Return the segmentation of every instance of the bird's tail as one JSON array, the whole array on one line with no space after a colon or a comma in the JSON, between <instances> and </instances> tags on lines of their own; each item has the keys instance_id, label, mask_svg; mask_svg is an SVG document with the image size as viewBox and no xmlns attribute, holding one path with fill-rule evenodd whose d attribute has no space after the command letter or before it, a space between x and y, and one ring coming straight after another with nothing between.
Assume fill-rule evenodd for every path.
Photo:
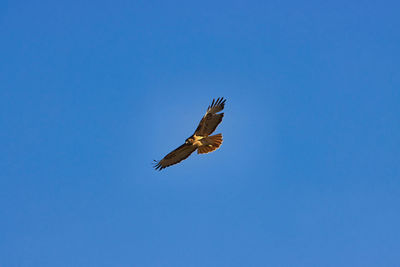
<instances>
[{"instance_id":1,"label":"bird's tail","mask_svg":"<svg viewBox=\"0 0 400 267\"><path fill-rule=\"evenodd\" d=\"M219 148L221 145L223 141L222 134L215 134L217 135L210 136L203 139L201 141L203 145L199 147L197 152L200 154L209 153Z\"/></svg>"}]
</instances>

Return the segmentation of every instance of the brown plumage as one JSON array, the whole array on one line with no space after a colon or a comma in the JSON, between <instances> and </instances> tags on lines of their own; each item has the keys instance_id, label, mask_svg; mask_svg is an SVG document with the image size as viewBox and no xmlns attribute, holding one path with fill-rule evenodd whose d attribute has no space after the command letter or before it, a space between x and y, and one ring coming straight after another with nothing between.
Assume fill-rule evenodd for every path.
<instances>
[{"instance_id":1,"label":"brown plumage","mask_svg":"<svg viewBox=\"0 0 400 267\"><path fill-rule=\"evenodd\" d=\"M209 153L219 148L223 141L222 136L222 134L215 134L217 135L210 136L201 140L202 145L198 147L197 153L200 154Z\"/></svg>"},{"instance_id":2,"label":"brown plumage","mask_svg":"<svg viewBox=\"0 0 400 267\"><path fill-rule=\"evenodd\" d=\"M217 127L222 120L225 113L216 114L223 110L226 100L222 98L218 98L215 102L215 99L214 99L201 120L193 135L186 139L185 143L165 156L161 161L155 161L154 169L161 170L167 167L178 163L190 156L193 152L197 149L198 154L202 154L209 153L219 148L223 141L222 134L217 134L212 136L208 136L214 132Z\"/></svg>"}]
</instances>

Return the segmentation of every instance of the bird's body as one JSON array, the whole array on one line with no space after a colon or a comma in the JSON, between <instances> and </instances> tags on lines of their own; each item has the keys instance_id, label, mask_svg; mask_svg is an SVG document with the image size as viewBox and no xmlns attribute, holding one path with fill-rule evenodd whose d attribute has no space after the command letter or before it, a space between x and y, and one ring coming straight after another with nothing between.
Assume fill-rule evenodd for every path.
<instances>
[{"instance_id":1,"label":"bird's body","mask_svg":"<svg viewBox=\"0 0 400 267\"><path fill-rule=\"evenodd\" d=\"M205 138L204 136L198 136L194 134L190 137L191 139L191 144L197 147L200 147L202 145L201 140Z\"/></svg>"},{"instance_id":2,"label":"bird's body","mask_svg":"<svg viewBox=\"0 0 400 267\"><path fill-rule=\"evenodd\" d=\"M207 112L201 120L198 126L193 135L186 139L185 143L173 151L168 154L161 160L157 162L157 160L155 166L154 166L156 170L161 170L169 166L176 164L185 159L192 153L197 149L198 154L202 154L211 152L219 148L222 143L222 134L218 134L211 136L210 135L216 128L222 120L224 113L217 113L224 109L225 100L222 98L218 98L217 101L213 100L212 104L208 107Z\"/></svg>"}]
</instances>

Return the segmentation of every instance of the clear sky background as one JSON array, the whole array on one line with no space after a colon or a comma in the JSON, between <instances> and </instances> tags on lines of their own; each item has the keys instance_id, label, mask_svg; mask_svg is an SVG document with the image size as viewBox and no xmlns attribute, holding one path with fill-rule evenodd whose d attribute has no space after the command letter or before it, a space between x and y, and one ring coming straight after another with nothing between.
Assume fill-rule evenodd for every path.
<instances>
[{"instance_id":1,"label":"clear sky background","mask_svg":"<svg viewBox=\"0 0 400 267\"><path fill-rule=\"evenodd\" d=\"M400 266L400 22L398 1L99 1L1 1L0 9L0 266ZM212 99L220 96L227 98L224 120L215 133L223 132L224 142L220 149L208 155L193 155L182 163L159 172L152 169L152 159L160 159L191 135Z\"/></svg>"}]
</instances>

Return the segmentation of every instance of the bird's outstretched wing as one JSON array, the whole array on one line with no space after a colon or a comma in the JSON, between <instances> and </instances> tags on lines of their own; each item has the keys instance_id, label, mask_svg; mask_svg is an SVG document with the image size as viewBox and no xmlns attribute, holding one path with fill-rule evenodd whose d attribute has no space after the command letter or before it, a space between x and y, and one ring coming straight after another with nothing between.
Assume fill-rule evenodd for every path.
<instances>
[{"instance_id":1,"label":"bird's outstretched wing","mask_svg":"<svg viewBox=\"0 0 400 267\"><path fill-rule=\"evenodd\" d=\"M157 162L156 160L155 163L154 168L157 170L161 170L167 167L178 163L185 159L197 149L197 147L191 144L184 144L179 147L168 154L161 160Z\"/></svg>"},{"instance_id":2,"label":"bird's outstretched wing","mask_svg":"<svg viewBox=\"0 0 400 267\"><path fill-rule=\"evenodd\" d=\"M217 114L217 112L219 112L224 109L224 106L226 101L223 97L216 99L218 100L213 99L212 103L208 108L206 113L202 119L201 120L194 134L198 136L206 136L211 134L216 128L222 120L224 113L221 113Z\"/></svg>"}]
</instances>

